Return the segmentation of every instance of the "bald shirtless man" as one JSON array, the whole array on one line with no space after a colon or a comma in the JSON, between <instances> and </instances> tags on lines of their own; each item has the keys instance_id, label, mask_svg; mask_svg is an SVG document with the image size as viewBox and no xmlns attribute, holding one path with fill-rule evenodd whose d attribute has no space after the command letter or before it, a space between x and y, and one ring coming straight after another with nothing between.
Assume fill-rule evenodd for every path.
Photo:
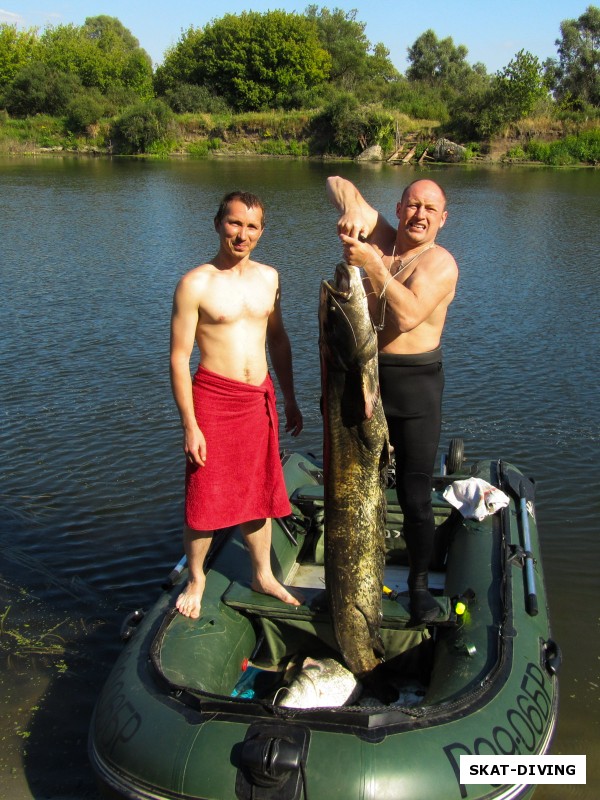
<instances>
[{"instance_id":1,"label":"bald shirtless man","mask_svg":"<svg viewBox=\"0 0 600 800\"><path fill-rule=\"evenodd\" d=\"M273 385L268 371L266 346L284 399L286 430L296 437L304 425L294 395L291 348L281 314L278 271L250 258L264 230L264 208L260 199L251 193L233 192L224 197L213 222L220 241L216 257L188 272L179 282L174 295L171 326L170 370L172 389L183 427L183 448L187 459L184 541L190 579L175 603L184 616L199 618L205 582L204 562L215 530L239 524L250 554L252 569L252 588L296 606L301 603L274 577L270 562L271 518L291 514L279 458L278 423ZM192 381L189 364L195 342L199 349L201 363Z\"/></svg>"},{"instance_id":2,"label":"bald shirtless man","mask_svg":"<svg viewBox=\"0 0 600 800\"><path fill-rule=\"evenodd\" d=\"M347 263L364 268L370 313L379 335L379 372L382 399L396 460L396 490L404 515L404 533L410 561L409 586L411 613L414 622L431 622L439 613L439 607L428 590L428 569L432 554L435 528L431 499L432 480L441 428L441 404L444 381L442 361L441 338L449 305L454 298L458 275L457 263L447 250L435 243L436 236L447 220L446 197L442 188L432 180L416 180L406 188L396 208L397 228L393 226L368 204L353 184L341 177L330 177L327 182L327 195L341 214L337 226Z\"/></svg>"}]
</instances>

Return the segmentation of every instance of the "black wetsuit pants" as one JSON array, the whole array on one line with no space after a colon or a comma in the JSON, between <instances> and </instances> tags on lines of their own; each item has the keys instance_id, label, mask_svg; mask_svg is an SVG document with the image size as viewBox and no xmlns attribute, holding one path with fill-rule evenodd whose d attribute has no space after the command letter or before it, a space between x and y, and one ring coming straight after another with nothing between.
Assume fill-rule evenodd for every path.
<instances>
[{"instance_id":1,"label":"black wetsuit pants","mask_svg":"<svg viewBox=\"0 0 600 800\"><path fill-rule=\"evenodd\" d=\"M407 544L412 582L419 576L421 585L426 576L433 550L435 524L431 500L432 482L441 430L441 408L444 379L441 348L427 353L412 355L379 354L379 376L383 405L396 460L396 491L404 516L404 536Z\"/></svg>"}]
</instances>

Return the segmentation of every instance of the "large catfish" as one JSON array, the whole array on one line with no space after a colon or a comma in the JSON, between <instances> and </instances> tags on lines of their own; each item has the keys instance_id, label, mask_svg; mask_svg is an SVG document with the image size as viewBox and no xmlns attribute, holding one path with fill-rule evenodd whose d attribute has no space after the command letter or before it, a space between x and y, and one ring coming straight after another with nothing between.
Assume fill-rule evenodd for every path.
<instances>
[{"instance_id":1,"label":"large catfish","mask_svg":"<svg viewBox=\"0 0 600 800\"><path fill-rule=\"evenodd\" d=\"M381 661L385 650L380 636L381 604L385 557L385 490L389 452L388 431L379 392L377 336L368 311L367 300L359 268L341 262L337 265L334 281L322 281L319 313L321 374L324 435L325 567L326 591L337 643L347 666L358 677L367 676Z\"/></svg>"}]
</instances>

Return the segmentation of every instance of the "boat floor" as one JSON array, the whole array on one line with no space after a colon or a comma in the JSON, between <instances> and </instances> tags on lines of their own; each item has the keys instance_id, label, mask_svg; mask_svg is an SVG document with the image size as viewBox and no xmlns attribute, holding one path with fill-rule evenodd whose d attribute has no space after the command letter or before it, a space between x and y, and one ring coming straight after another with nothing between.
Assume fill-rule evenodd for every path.
<instances>
[{"instance_id":1,"label":"boat floor","mask_svg":"<svg viewBox=\"0 0 600 800\"><path fill-rule=\"evenodd\" d=\"M323 590L325 587L324 566L310 563L304 564L296 563L290 572L285 582L288 587L292 587L317 590ZM408 566L389 565L385 567L384 580L385 586L398 593L408 593L408 578L409 570ZM443 593L445 582L445 574L441 572L433 572L429 571L429 588L435 593Z\"/></svg>"}]
</instances>

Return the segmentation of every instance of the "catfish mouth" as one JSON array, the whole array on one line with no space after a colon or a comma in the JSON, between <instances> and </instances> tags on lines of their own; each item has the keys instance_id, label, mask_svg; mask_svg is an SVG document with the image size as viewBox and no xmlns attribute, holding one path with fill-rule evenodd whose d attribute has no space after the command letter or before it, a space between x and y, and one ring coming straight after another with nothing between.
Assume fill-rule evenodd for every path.
<instances>
[{"instance_id":1,"label":"catfish mouth","mask_svg":"<svg viewBox=\"0 0 600 800\"><path fill-rule=\"evenodd\" d=\"M336 267L335 275L333 281L324 280L323 284L329 294L333 295L339 302L348 302L355 292L352 284L352 277L350 270L355 268L349 267L345 262L341 262Z\"/></svg>"}]
</instances>

